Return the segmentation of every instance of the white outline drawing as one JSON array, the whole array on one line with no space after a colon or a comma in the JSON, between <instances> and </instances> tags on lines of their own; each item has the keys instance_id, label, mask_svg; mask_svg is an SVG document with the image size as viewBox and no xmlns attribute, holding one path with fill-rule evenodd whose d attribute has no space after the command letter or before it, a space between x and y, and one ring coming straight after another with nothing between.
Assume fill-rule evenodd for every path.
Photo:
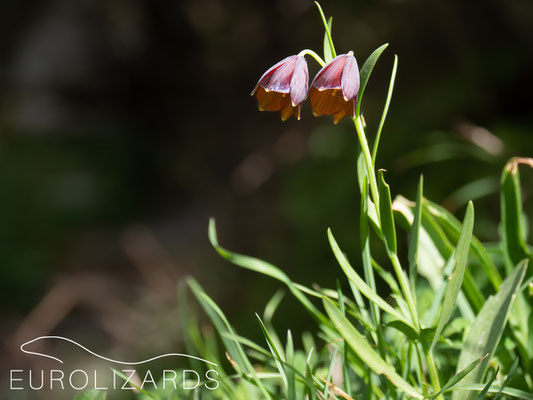
<instances>
[{"instance_id":1,"label":"white outline drawing","mask_svg":"<svg viewBox=\"0 0 533 400\"><path fill-rule=\"evenodd\" d=\"M158 356L141 361L133 362L128 362L116 360L111 359L98 354L92 351L80 344L71 339L65 337L59 336L41 336L24 343L19 347L21 351L27 354L39 356L52 359L61 363L65 363L60 359L47 354L39 353L26 350L23 348L27 345L35 342L42 339L57 339L66 341L74 344L94 356L106 361L118 364L129 365L139 365L150 362L157 359L174 356L184 357L204 362L214 366L219 366L215 363L198 357L180 353L170 353L159 355Z\"/></svg>"}]
</instances>

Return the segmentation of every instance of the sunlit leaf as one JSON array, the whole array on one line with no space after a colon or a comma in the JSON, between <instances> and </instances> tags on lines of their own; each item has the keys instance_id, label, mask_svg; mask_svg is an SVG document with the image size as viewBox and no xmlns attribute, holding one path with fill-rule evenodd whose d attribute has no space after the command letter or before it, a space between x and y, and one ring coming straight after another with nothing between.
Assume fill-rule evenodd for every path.
<instances>
[{"instance_id":1,"label":"sunlit leaf","mask_svg":"<svg viewBox=\"0 0 533 400\"><path fill-rule=\"evenodd\" d=\"M423 397L419 392L399 375L392 366L380 357L366 340L340 311L331 300L324 298L323 302L327 313L336 328L352 349L363 362L374 372L379 375L383 375L395 386L410 396L417 399L422 399Z\"/></svg>"},{"instance_id":2,"label":"sunlit leaf","mask_svg":"<svg viewBox=\"0 0 533 400\"><path fill-rule=\"evenodd\" d=\"M457 247L454 254L455 266L453 273L447 284L446 291L444 297L442 309L432 346L433 347L436 343L445 326L448 322L455 307L458 296L462 285L464 274L467 264L474 222L474 209L473 204L471 201L468 205Z\"/></svg>"},{"instance_id":3,"label":"sunlit leaf","mask_svg":"<svg viewBox=\"0 0 533 400\"><path fill-rule=\"evenodd\" d=\"M498 293L488 298L485 304L477 316L469 331L460 354L457 369L460 370L470 363L481 356L488 353L492 358L499 342L508 319L515 298L525 274L527 267L527 261L522 261L514 270L501 284ZM489 359L487 357L475 371L466 378L464 384L472 384L480 382L488 366ZM475 393L469 392L455 392L453 396L453 400L469 400L475 398Z\"/></svg>"}]
</instances>

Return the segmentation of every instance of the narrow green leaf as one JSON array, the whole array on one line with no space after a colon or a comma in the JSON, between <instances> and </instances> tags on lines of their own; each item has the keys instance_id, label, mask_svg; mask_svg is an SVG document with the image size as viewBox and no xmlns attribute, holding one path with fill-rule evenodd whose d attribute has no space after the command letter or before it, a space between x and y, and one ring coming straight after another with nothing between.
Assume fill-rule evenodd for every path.
<instances>
[{"instance_id":1,"label":"narrow green leaf","mask_svg":"<svg viewBox=\"0 0 533 400\"><path fill-rule=\"evenodd\" d=\"M333 371L336 358L338 352L338 348L336 346L331 356L330 362L329 364L328 371L326 379L326 383L323 396L324 399L328 399L330 398L329 394L330 386L328 383L331 383L332 379Z\"/></svg>"},{"instance_id":2,"label":"narrow green leaf","mask_svg":"<svg viewBox=\"0 0 533 400\"><path fill-rule=\"evenodd\" d=\"M476 398L476 400L484 400L489 390L493 383L496 378L499 371L499 366L493 373L492 377L490 378L485 387L479 394Z\"/></svg>"},{"instance_id":3,"label":"narrow green leaf","mask_svg":"<svg viewBox=\"0 0 533 400\"><path fill-rule=\"evenodd\" d=\"M441 313L433 342L431 347L434 347L444 327L448 322L454 309L462 284L465 271L467 265L468 257L472 235L474 220L474 208L471 201L467 207L465 218L463 223L463 227L454 256L455 262L455 267L451 277L448 281L445 294Z\"/></svg>"},{"instance_id":4,"label":"narrow green leaf","mask_svg":"<svg viewBox=\"0 0 533 400\"><path fill-rule=\"evenodd\" d=\"M504 390L507 386L514 375L517 369L519 363L519 359L517 358L516 358L511 366L505 379L500 389L496 395L493 400L498 400L501 396Z\"/></svg>"},{"instance_id":5,"label":"narrow green leaf","mask_svg":"<svg viewBox=\"0 0 533 400\"><path fill-rule=\"evenodd\" d=\"M514 388L510 388L506 387L501 392L506 395L514 397L520 400L533 400L533 393L526 392L522 390ZM464 391L468 391L468 393L475 391L481 391L485 389L485 385L481 384L473 384L469 385L456 386L450 390L454 390L454 395L457 393L464 393ZM488 392L491 393L498 393L502 388L498 386L491 386ZM451 397L454 399L456 397Z\"/></svg>"},{"instance_id":6,"label":"narrow green leaf","mask_svg":"<svg viewBox=\"0 0 533 400\"><path fill-rule=\"evenodd\" d=\"M374 270L372 266L372 260L370 246L369 218L368 209L370 199L368 195L368 183L365 177L361 194L360 230L360 234L362 254L362 259L365 279L372 291L372 292L377 293L375 281ZM381 318L378 307L375 303L371 302L370 307L370 313L373 323L376 328L376 340L380 356L385 357L385 349L381 324Z\"/></svg>"},{"instance_id":7,"label":"narrow green leaf","mask_svg":"<svg viewBox=\"0 0 533 400\"><path fill-rule=\"evenodd\" d=\"M439 396L446 391L454 387L479 365L488 355L487 353L486 355L474 361L467 366L461 370L448 381L442 388L438 393L432 395L429 399L433 399Z\"/></svg>"},{"instance_id":8,"label":"narrow green leaf","mask_svg":"<svg viewBox=\"0 0 533 400\"><path fill-rule=\"evenodd\" d=\"M330 229L328 229L328 237L332 250L340 265L350 282L352 282L363 295L383 310L408 325L412 325L409 320L391 306L382 298L368 286L352 267L339 247Z\"/></svg>"},{"instance_id":9,"label":"narrow green leaf","mask_svg":"<svg viewBox=\"0 0 533 400\"><path fill-rule=\"evenodd\" d=\"M380 121L377 131L372 153L372 163L375 165L376 158L382 131L388 112L395 82L398 62L398 58L396 54L394 57L394 62L392 71L387 95L386 100Z\"/></svg>"},{"instance_id":10,"label":"narrow green leaf","mask_svg":"<svg viewBox=\"0 0 533 400\"><path fill-rule=\"evenodd\" d=\"M268 346L272 354L277 367L279 371L285 386L288 388L288 382L283 360L277 346L272 339L266 327L258 314L255 315L260 325L263 334L266 340Z\"/></svg>"},{"instance_id":11,"label":"narrow green leaf","mask_svg":"<svg viewBox=\"0 0 533 400\"><path fill-rule=\"evenodd\" d=\"M527 261L523 260L503 282L500 286L498 293L488 298L485 304L477 316L465 340L463 349L460 354L457 368L461 369L473 360L478 358L482 355L488 353L493 356L501 337L509 316L514 300L522 282L527 268ZM482 378L488 366L489 358L485 359L477 370L466 378L465 384L471 384L478 383ZM475 393L461 392L456 392L453 396L453 400L469 400L475 397Z\"/></svg>"},{"instance_id":12,"label":"narrow green leaf","mask_svg":"<svg viewBox=\"0 0 533 400\"><path fill-rule=\"evenodd\" d=\"M209 225L209 239L212 245L221 256L235 265L269 276L282 282L288 287L290 291L296 298L317 321L329 326L329 321L309 300L293 283L287 275L279 268L269 263L259 259L235 253L225 249L219 245L216 230L215 220L211 217Z\"/></svg>"},{"instance_id":13,"label":"narrow green leaf","mask_svg":"<svg viewBox=\"0 0 533 400\"><path fill-rule=\"evenodd\" d=\"M419 242L422 213L423 189L423 177L421 174L419 181L416 206L414 212L414 217L410 232L408 256L409 268L409 278L411 286L411 290L415 292L418 271L419 255Z\"/></svg>"},{"instance_id":14,"label":"narrow green leaf","mask_svg":"<svg viewBox=\"0 0 533 400\"><path fill-rule=\"evenodd\" d=\"M316 0L315 3L318 9L324 26L325 32L325 34L329 43L328 50L329 51L333 59L334 58L336 57L336 53L331 35L330 29L331 23L332 22L328 23L324 13L320 5ZM324 55L326 59L327 55L326 51L325 50ZM330 20L331 22L331 17Z\"/></svg>"},{"instance_id":15,"label":"narrow green leaf","mask_svg":"<svg viewBox=\"0 0 533 400\"><path fill-rule=\"evenodd\" d=\"M236 335L225 315L215 302L206 294L198 283L193 279L189 278L187 282L193 293L217 330L224 344L225 349L230 356L237 371L242 375L251 377L252 382L256 385L265 399L272 400L271 396L261 381L257 376L253 367L240 343L236 340L229 340L226 336L235 337Z\"/></svg>"},{"instance_id":16,"label":"narrow green leaf","mask_svg":"<svg viewBox=\"0 0 533 400\"><path fill-rule=\"evenodd\" d=\"M324 298L323 300L324 306L328 315L331 319L334 325L344 339L349 345L357 356L373 371L379 375L383 375L395 386L410 396L417 399L423 399L422 395L399 375L392 366L380 357L366 340L340 311L331 300Z\"/></svg>"},{"instance_id":17,"label":"narrow green leaf","mask_svg":"<svg viewBox=\"0 0 533 400\"><path fill-rule=\"evenodd\" d=\"M106 398L106 392L101 391L93 389L82 393L75 397L75 400L105 400Z\"/></svg>"},{"instance_id":18,"label":"narrow green leaf","mask_svg":"<svg viewBox=\"0 0 533 400\"><path fill-rule=\"evenodd\" d=\"M357 96L356 111L356 117L359 117L360 113L360 107L363 95L370 76L374 67L378 60L380 56L387 47L388 43L381 46L375 50L368 58L363 65L360 71L360 86L359 91Z\"/></svg>"},{"instance_id":19,"label":"narrow green leaf","mask_svg":"<svg viewBox=\"0 0 533 400\"><path fill-rule=\"evenodd\" d=\"M461 230L461 223L451 213L441 206L427 200L424 203L424 209L437 219L438 223L453 240L455 240L459 237ZM473 253L479 261L487 276L496 290L497 290L502 280L501 276L495 265L484 246L474 235L471 244Z\"/></svg>"},{"instance_id":20,"label":"narrow green leaf","mask_svg":"<svg viewBox=\"0 0 533 400\"><path fill-rule=\"evenodd\" d=\"M520 180L518 168L519 164L527 164L533 167L533 159L527 159L515 157L508 162L503 171L500 184L501 186L501 205L502 227L501 231L506 254L510 261L511 265L515 265L524 259L530 257L522 232L522 214L523 216L522 204Z\"/></svg>"},{"instance_id":21,"label":"narrow green leaf","mask_svg":"<svg viewBox=\"0 0 533 400\"><path fill-rule=\"evenodd\" d=\"M324 38L323 50L324 52L324 60L326 64L334 58L335 58L335 54L334 49L332 49L329 38L330 34L331 36L332 21L333 17L330 17L327 24L328 29L326 31L325 29ZM329 34L328 36L328 32L329 30Z\"/></svg>"},{"instance_id":22,"label":"narrow green leaf","mask_svg":"<svg viewBox=\"0 0 533 400\"><path fill-rule=\"evenodd\" d=\"M265 307L265 309L263 313L263 319L267 322L271 322L272 319L284 296L284 294L283 290L279 290L275 292L275 293L269 301Z\"/></svg>"},{"instance_id":23,"label":"narrow green leaf","mask_svg":"<svg viewBox=\"0 0 533 400\"><path fill-rule=\"evenodd\" d=\"M397 250L395 226L392 208L392 203L390 189L389 185L384 181L384 170L378 170L378 187L380 200L379 209L380 207L381 225L383 234L388 252L395 254Z\"/></svg>"},{"instance_id":24,"label":"narrow green leaf","mask_svg":"<svg viewBox=\"0 0 533 400\"><path fill-rule=\"evenodd\" d=\"M286 363L289 367L286 371L287 379L288 383L287 392L287 400L295 400L296 398L295 374L293 369L294 361L294 347L292 335L290 329L287 332L287 340L285 353L286 355Z\"/></svg>"}]
</instances>

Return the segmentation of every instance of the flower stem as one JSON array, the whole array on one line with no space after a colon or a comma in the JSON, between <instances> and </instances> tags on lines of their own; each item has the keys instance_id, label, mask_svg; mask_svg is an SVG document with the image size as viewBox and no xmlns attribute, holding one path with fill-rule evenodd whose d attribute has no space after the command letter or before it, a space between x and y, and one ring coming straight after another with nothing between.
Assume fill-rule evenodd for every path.
<instances>
[{"instance_id":1,"label":"flower stem","mask_svg":"<svg viewBox=\"0 0 533 400\"><path fill-rule=\"evenodd\" d=\"M374 167L368 144L365 134L364 129L360 115L359 117L353 118L359 141L362 150L365 163L370 186L370 190L373 201L376 209L376 213L380 222L379 203L379 195L376 178L375 174Z\"/></svg>"},{"instance_id":2,"label":"flower stem","mask_svg":"<svg viewBox=\"0 0 533 400\"><path fill-rule=\"evenodd\" d=\"M308 49L305 49L298 53L298 56L302 56L309 55L313 57L321 66L322 67L324 67L326 63L325 62L317 53L312 50Z\"/></svg>"}]
</instances>

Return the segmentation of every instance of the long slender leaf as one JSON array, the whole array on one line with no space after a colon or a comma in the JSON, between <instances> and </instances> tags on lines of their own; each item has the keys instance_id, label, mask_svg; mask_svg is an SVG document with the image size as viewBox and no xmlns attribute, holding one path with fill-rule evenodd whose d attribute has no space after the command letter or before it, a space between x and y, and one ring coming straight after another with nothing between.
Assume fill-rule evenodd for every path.
<instances>
[{"instance_id":1,"label":"long slender leaf","mask_svg":"<svg viewBox=\"0 0 533 400\"><path fill-rule=\"evenodd\" d=\"M360 76L360 86L359 91L357 96L356 111L356 117L360 116L360 107L362 100L363 95L370 76L374 67L384 50L388 47L388 43L381 46L375 50L368 58L363 65L361 69Z\"/></svg>"},{"instance_id":2,"label":"long slender leaf","mask_svg":"<svg viewBox=\"0 0 533 400\"><path fill-rule=\"evenodd\" d=\"M452 239L456 240L459 236L461 231L461 223L449 212L446 209L439 205L427 200L424 203L424 209L437 219L437 220L440 225ZM496 290L497 290L502 280L502 278L494 263L485 248L477 238L473 235L471 244L473 253L479 261L487 276Z\"/></svg>"},{"instance_id":3,"label":"long slender leaf","mask_svg":"<svg viewBox=\"0 0 533 400\"><path fill-rule=\"evenodd\" d=\"M508 319L515 298L525 274L527 267L527 261L522 261L515 269L504 281L500 286L498 293L488 298L485 304L477 316L465 340L463 349L460 354L457 368L462 369L473 360L478 358L482 355L489 353L492 357L499 342ZM465 384L474 384L480 382L488 366L489 357L481 363L479 368L466 378ZM456 392L453 396L453 400L469 400L475 397L475 393L461 392Z\"/></svg>"},{"instance_id":4,"label":"long slender leaf","mask_svg":"<svg viewBox=\"0 0 533 400\"><path fill-rule=\"evenodd\" d=\"M476 400L484 400L489 390L497 376L499 371L499 366L493 373L492 377L490 378L485 387L479 394L476 398Z\"/></svg>"},{"instance_id":5,"label":"long slender leaf","mask_svg":"<svg viewBox=\"0 0 533 400\"><path fill-rule=\"evenodd\" d=\"M388 253L396 253L397 249L396 236L391 197L390 188L384 179L384 170L378 170L378 185L380 201L379 205L381 218L381 226Z\"/></svg>"},{"instance_id":6,"label":"long slender leaf","mask_svg":"<svg viewBox=\"0 0 533 400\"><path fill-rule=\"evenodd\" d=\"M397 373L391 365L384 360L377 354L366 340L340 311L331 300L324 298L323 302L327 313L336 328L352 349L357 356L373 371L379 375L383 375L395 386L410 396L417 399L422 399L423 397L419 392L399 375Z\"/></svg>"},{"instance_id":7,"label":"long slender leaf","mask_svg":"<svg viewBox=\"0 0 533 400\"><path fill-rule=\"evenodd\" d=\"M238 368L238 372L246 376L250 376L253 382L257 387L266 399L271 400L272 397L256 374L252 365L239 342L235 340L228 339L224 334L231 336L235 336L235 332L224 314L212 299L206 294L198 283L192 279L188 279L187 282L193 293L204 310L208 315L220 335L226 349L232 359L234 365Z\"/></svg>"},{"instance_id":8,"label":"long slender leaf","mask_svg":"<svg viewBox=\"0 0 533 400\"><path fill-rule=\"evenodd\" d=\"M421 225L422 213L423 189L423 177L421 174L419 181L416 206L414 212L414 217L410 232L408 256L409 266L409 278L411 286L411 290L415 292L418 270L419 258L419 241Z\"/></svg>"},{"instance_id":9,"label":"long slender leaf","mask_svg":"<svg viewBox=\"0 0 533 400\"><path fill-rule=\"evenodd\" d=\"M282 282L288 287L290 291L302 304L315 319L321 323L329 326L329 321L309 300L293 283L287 275L279 268L269 263L259 259L248 256L235 253L225 249L218 244L218 240L216 230L215 220L211 217L209 225L209 239L212 245L219 254L224 258L236 265L271 277Z\"/></svg>"},{"instance_id":10,"label":"long slender leaf","mask_svg":"<svg viewBox=\"0 0 533 400\"><path fill-rule=\"evenodd\" d=\"M516 398L520 400L533 400L533 393L523 391L519 389L506 387L502 391L502 393ZM457 386L449 390L454 391L454 395L457 393L469 393L475 391L481 391L485 389L485 385L481 384L473 384L469 385L465 385ZM491 393L499 393L502 387L496 386L491 386L488 392ZM451 397L454 399L456 397Z\"/></svg>"},{"instance_id":11,"label":"long slender leaf","mask_svg":"<svg viewBox=\"0 0 533 400\"><path fill-rule=\"evenodd\" d=\"M384 107L380 121L377 131L372 153L372 163L375 165L381 134L388 111L390 104L394 87L396 76L398 61L397 54L394 57L394 62L390 80L386 99Z\"/></svg>"},{"instance_id":12,"label":"long slender leaf","mask_svg":"<svg viewBox=\"0 0 533 400\"><path fill-rule=\"evenodd\" d=\"M329 17L327 25L328 29L326 31L325 29L324 38L323 50L324 54L324 61L327 63L332 60L335 56L335 51L331 46L329 38L331 35L332 21L333 17ZM328 32L329 30L329 34L328 36Z\"/></svg>"},{"instance_id":13,"label":"long slender leaf","mask_svg":"<svg viewBox=\"0 0 533 400\"><path fill-rule=\"evenodd\" d=\"M352 282L364 296L383 310L408 325L412 326L411 322L404 316L392 307L367 285L361 277L354 270L339 247L330 229L328 229L328 238L332 249L340 265L350 282Z\"/></svg>"},{"instance_id":14,"label":"long slender leaf","mask_svg":"<svg viewBox=\"0 0 533 400\"><path fill-rule=\"evenodd\" d=\"M439 396L443 393L457 385L461 381L479 365L482 361L484 359L489 355L487 353L486 355L474 361L460 371L449 380L442 388L439 392L432 395L430 399L433 399Z\"/></svg>"},{"instance_id":15,"label":"long slender leaf","mask_svg":"<svg viewBox=\"0 0 533 400\"><path fill-rule=\"evenodd\" d=\"M506 254L510 261L511 265L515 265L524 259L530 256L523 236L522 221L522 203L520 181L518 166L521 164L527 164L533 167L533 159L527 159L515 157L508 162L503 171L500 184L501 186L501 195L502 237Z\"/></svg>"},{"instance_id":16,"label":"long slender leaf","mask_svg":"<svg viewBox=\"0 0 533 400\"><path fill-rule=\"evenodd\" d=\"M457 247L454 258L455 262L454 272L448 282L443 302L443 306L431 348L436 344L444 327L448 322L454 309L462 284L465 270L467 265L468 257L472 235L474 220L474 209L473 204L471 201L468 205L461 234L459 238Z\"/></svg>"}]
</instances>

